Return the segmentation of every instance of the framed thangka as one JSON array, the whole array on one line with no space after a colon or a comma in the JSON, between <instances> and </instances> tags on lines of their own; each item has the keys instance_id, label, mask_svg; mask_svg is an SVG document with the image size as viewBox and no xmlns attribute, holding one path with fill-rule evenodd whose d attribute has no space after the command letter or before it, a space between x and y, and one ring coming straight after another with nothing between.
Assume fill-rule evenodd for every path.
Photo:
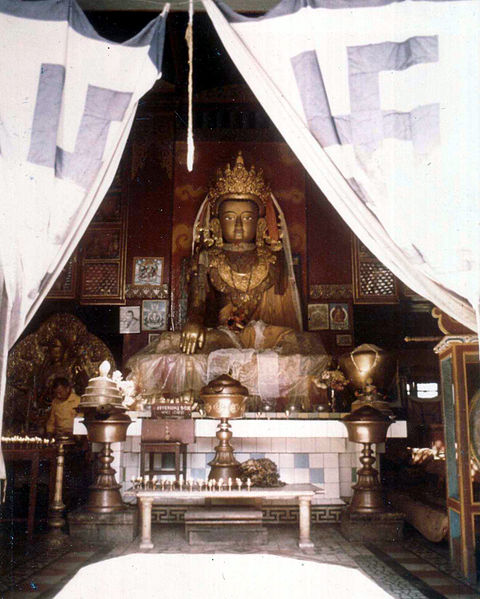
<instances>
[{"instance_id":1,"label":"framed thangka","mask_svg":"<svg viewBox=\"0 0 480 599\"><path fill-rule=\"evenodd\" d=\"M311 331L325 330L329 329L329 315L328 304L324 303L320 303L316 304L308 304L308 330Z\"/></svg>"},{"instance_id":2,"label":"framed thangka","mask_svg":"<svg viewBox=\"0 0 480 599\"><path fill-rule=\"evenodd\" d=\"M335 303L333 304L329 304L329 311L330 329L335 330L347 330L350 328L349 313L349 308L348 304L344 303Z\"/></svg>"},{"instance_id":3,"label":"framed thangka","mask_svg":"<svg viewBox=\"0 0 480 599\"><path fill-rule=\"evenodd\" d=\"M142 305L142 330L147 331L153 331L166 330L168 321L168 300L143 300Z\"/></svg>"},{"instance_id":4,"label":"framed thangka","mask_svg":"<svg viewBox=\"0 0 480 599\"><path fill-rule=\"evenodd\" d=\"M353 345L353 336L350 334L340 334L336 335L336 345L340 347L349 347Z\"/></svg>"},{"instance_id":5,"label":"framed thangka","mask_svg":"<svg viewBox=\"0 0 480 599\"><path fill-rule=\"evenodd\" d=\"M162 284L163 272L163 257L136 257L133 262L133 272L132 281L133 285L138 286L150 285L153 286L159 286Z\"/></svg>"}]
</instances>

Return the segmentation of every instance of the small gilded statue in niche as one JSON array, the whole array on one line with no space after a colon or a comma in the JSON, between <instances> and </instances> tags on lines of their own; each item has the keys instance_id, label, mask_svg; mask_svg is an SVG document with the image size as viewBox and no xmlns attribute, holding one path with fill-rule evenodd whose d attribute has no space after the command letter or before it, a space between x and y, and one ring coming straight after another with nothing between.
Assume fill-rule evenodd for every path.
<instances>
[{"instance_id":1,"label":"small gilded statue in niche","mask_svg":"<svg viewBox=\"0 0 480 599\"><path fill-rule=\"evenodd\" d=\"M146 395L161 391L180 392L186 389L197 390L217 375L230 371L234 377L249 388L251 394L274 398L284 395L283 380L289 378L288 386L297 383L302 387L300 393L306 393L304 384L299 384L299 370L302 377L313 371L320 375L328 360L318 334L303 333L300 303L294 275L287 230L282 213L260 171L252 167L248 171L240 152L234 165L218 171L216 181L209 191L198 213L194 227L194 246L188 282L188 303L186 323L181 331L162 334L159 341L131 358L128 364L139 393ZM284 361L280 367L278 356L301 356L305 359Z\"/></svg>"},{"instance_id":2,"label":"small gilded statue in niche","mask_svg":"<svg viewBox=\"0 0 480 599\"><path fill-rule=\"evenodd\" d=\"M18 342L10 352L8 361L4 425L8 433L43 434L49 417L51 404L55 396L54 384L59 378L67 381L77 395L81 395L84 391L89 379L97 374L99 365L105 358L114 363L111 352L102 341L88 331L84 324L75 316L65 313L59 313L51 316L40 325L39 329Z\"/></svg>"}]
</instances>

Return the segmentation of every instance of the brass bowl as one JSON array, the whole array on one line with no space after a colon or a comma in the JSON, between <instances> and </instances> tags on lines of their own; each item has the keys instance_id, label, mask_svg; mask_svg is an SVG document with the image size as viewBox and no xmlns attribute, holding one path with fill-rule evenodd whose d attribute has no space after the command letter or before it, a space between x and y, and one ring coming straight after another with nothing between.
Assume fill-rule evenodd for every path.
<instances>
[{"instance_id":1,"label":"brass bowl","mask_svg":"<svg viewBox=\"0 0 480 599\"><path fill-rule=\"evenodd\" d=\"M122 442L126 440L126 435L127 429L132 421L128 415L120 413L113 413L105 417L85 418L83 422L87 429L87 437L90 442L107 443Z\"/></svg>"},{"instance_id":2,"label":"brass bowl","mask_svg":"<svg viewBox=\"0 0 480 599\"><path fill-rule=\"evenodd\" d=\"M243 386L237 381L230 376L225 374L218 377L200 390L200 399L203 401L206 415L211 418L221 419L242 418L245 412L247 398L249 393L247 388Z\"/></svg>"},{"instance_id":3,"label":"brass bowl","mask_svg":"<svg viewBox=\"0 0 480 599\"><path fill-rule=\"evenodd\" d=\"M347 415L341 419L347 428L348 438L351 442L360 443L381 443L385 441L387 431L392 421L389 416L370 406L364 406Z\"/></svg>"}]
</instances>

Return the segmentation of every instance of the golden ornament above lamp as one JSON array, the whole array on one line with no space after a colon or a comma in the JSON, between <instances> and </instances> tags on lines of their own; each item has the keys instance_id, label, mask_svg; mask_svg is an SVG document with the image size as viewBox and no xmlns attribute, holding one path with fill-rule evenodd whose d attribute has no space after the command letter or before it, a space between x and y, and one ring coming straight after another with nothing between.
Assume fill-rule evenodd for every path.
<instances>
[{"instance_id":1,"label":"golden ornament above lamp","mask_svg":"<svg viewBox=\"0 0 480 599\"><path fill-rule=\"evenodd\" d=\"M372 344L362 344L350 352L342 354L339 359L339 365L349 379L358 399L352 405L352 411L363 405L369 405L383 411L390 411L384 394L388 389L395 374L396 366L396 356Z\"/></svg>"}]
</instances>

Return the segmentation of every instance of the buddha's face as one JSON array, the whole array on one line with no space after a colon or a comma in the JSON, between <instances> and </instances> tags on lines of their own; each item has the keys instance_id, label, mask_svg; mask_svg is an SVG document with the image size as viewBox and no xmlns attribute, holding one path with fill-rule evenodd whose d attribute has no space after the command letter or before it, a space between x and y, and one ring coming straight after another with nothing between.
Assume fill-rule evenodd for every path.
<instances>
[{"instance_id":1,"label":"buddha's face","mask_svg":"<svg viewBox=\"0 0 480 599\"><path fill-rule=\"evenodd\" d=\"M222 230L223 240L228 243L238 244L241 243L250 243L255 241L257 225L259 214L258 206L252 200L232 200L224 200L219 207L219 218Z\"/></svg>"}]
</instances>

